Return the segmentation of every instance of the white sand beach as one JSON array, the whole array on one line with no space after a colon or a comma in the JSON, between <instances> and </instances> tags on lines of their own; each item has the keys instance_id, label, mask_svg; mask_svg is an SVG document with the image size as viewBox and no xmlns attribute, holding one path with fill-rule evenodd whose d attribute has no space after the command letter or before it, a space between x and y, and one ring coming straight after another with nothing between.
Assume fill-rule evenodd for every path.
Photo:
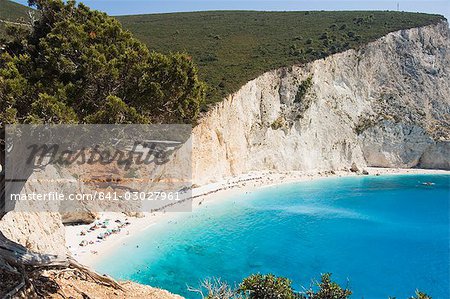
<instances>
[{"instance_id":1,"label":"white sand beach","mask_svg":"<svg viewBox=\"0 0 450 299\"><path fill-rule=\"evenodd\" d=\"M66 226L66 244L73 256L81 263L93 267L100 257L106 255L115 248L127 244L127 238L138 235L152 226L161 221L170 221L170 218L184 212L169 212L145 213L143 218L128 217L122 213L117 213L106 212L100 213L100 217L95 223L99 224L95 230L89 231L93 224L88 225ZM254 172L196 188L192 190L192 194L193 200L192 209L196 209L201 205L206 205L212 201L216 202L227 199L234 194L240 194L244 192L250 192L263 187L312 180L329 177L357 176L362 174L349 171L326 171L313 173L303 172L290 172L286 173L264 172ZM430 174L450 174L450 171L440 170L383 168L370 168L365 168L370 175ZM98 235L103 234L107 231L117 230L120 226L120 231L112 233L102 240L98 239ZM83 242L83 246L79 246Z\"/></svg>"}]
</instances>

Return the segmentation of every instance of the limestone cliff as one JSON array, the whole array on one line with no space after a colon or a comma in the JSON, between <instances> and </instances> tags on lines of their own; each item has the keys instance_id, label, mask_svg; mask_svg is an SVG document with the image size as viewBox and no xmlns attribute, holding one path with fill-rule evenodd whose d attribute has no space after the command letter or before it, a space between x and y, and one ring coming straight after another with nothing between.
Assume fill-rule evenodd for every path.
<instances>
[{"instance_id":1,"label":"limestone cliff","mask_svg":"<svg viewBox=\"0 0 450 299\"><path fill-rule=\"evenodd\" d=\"M0 219L0 231L9 239L22 245L35 252L51 254L61 254L67 251L65 244L65 230L63 224L70 223L92 223L95 219L96 215L93 211L92 204L88 206L89 203L46 201L16 201L13 211L9 212ZM57 193L79 193L81 184L64 168L57 168L51 165L47 165L44 169L38 169L29 177L19 194L29 194L34 193L38 194ZM86 187L82 191L87 192Z\"/></svg>"},{"instance_id":2,"label":"limestone cliff","mask_svg":"<svg viewBox=\"0 0 450 299\"><path fill-rule=\"evenodd\" d=\"M251 81L206 114L194 130L194 180L198 185L254 170L323 170L348 168L353 162L362 166L442 168L449 169L450 111L450 44L448 23L442 22L436 25L393 32L357 50L351 50L303 65L270 71Z\"/></svg>"},{"instance_id":3,"label":"limestone cliff","mask_svg":"<svg viewBox=\"0 0 450 299\"><path fill-rule=\"evenodd\" d=\"M9 212L0 219L0 231L9 239L20 244L33 251L52 254L61 254L67 251L65 244L65 232L61 216L58 210L41 201L37 202L22 201L17 203L14 211ZM70 187L66 184L59 184L56 182L50 183L48 178L55 178L59 177L56 169L52 166L47 166L45 170L35 172L29 179L20 193L33 193L31 192L44 193L54 191L66 190Z\"/></svg>"}]
</instances>

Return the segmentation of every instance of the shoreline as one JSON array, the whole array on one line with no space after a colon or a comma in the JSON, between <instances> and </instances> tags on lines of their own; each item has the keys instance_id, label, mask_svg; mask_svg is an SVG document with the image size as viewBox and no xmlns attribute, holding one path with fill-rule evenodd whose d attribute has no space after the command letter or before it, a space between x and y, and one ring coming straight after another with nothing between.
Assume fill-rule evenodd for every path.
<instances>
[{"instance_id":1,"label":"shoreline","mask_svg":"<svg viewBox=\"0 0 450 299\"><path fill-rule=\"evenodd\" d=\"M81 232L86 232L93 224L86 225L66 226L65 233L66 245L74 258L79 262L94 269L97 262L116 248L127 244L127 239L139 236L139 234L162 221L169 221L173 217L184 215L190 212L163 212L145 213L143 218L129 217L122 213L110 212L103 212L95 223L100 223L108 219L112 223L107 226L81 236ZM209 203L218 203L232 196L254 191L262 188L292 183L316 180L326 178L360 176L364 175L346 170L336 171L308 172L299 171L282 173L277 173L269 171L256 171L199 187L192 190L192 211ZM445 174L450 175L450 170L420 169L382 168L369 167L365 168L371 176L383 175L430 174ZM106 239L101 241L97 239L97 235L104 232L108 229L113 229L126 222L130 224L121 228L120 232L111 235ZM85 247L79 245L83 240L87 243Z\"/></svg>"}]
</instances>

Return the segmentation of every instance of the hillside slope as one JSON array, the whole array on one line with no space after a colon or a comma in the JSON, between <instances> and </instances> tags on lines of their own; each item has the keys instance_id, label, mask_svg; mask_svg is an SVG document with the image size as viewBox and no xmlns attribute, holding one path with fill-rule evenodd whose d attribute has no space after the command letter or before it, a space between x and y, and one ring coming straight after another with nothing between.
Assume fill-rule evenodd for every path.
<instances>
[{"instance_id":1,"label":"hillside slope","mask_svg":"<svg viewBox=\"0 0 450 299\"><path fill-rule=\"evenodd\" d=\"M19 19L27 16L27 12L31 9L27 7L17 3L7 0L0 0L0 19L3 20L15 21Z\"/></svg>"},{"instance_id":2,"label":"hillside slope","mask_svg":"<svg viewBox=\"0 0 450 299\"><path fill-rule=\"evenodd\" d=\"M224 97L236 91L243 85L267 71L300 63L304 63L352 48L357 48L389 33L398 30L434 24L443 19L442 16L414 13L370 11L332 12L264 12L242 11L214 11L204 12L159 14L118 17L122 24L148 45L150 49L162 52L184 51L191 55L199 66L202 79L206 81L210 88L208 98L209 103L221 101Z\"/></svg>"},{"instance_id":3,"label":"hillside slope","mask_svg":"<svg viewBox=\"0 0 450 299\"><path fill-rule=\"evenodd\" d=\"M19 22L27 19L28 15L29 8L20 4L7 0L0 0L0 39L5 36L5 23L1 21Z\"/></svg>"}]
</instances>

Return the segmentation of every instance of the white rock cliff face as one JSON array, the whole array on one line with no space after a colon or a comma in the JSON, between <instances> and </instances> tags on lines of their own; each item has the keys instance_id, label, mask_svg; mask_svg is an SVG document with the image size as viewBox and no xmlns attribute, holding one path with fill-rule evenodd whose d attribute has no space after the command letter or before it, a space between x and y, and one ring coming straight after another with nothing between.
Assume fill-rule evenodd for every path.
<instances>
[{"instance_id":1,"label":"white rock cliff face","mask_svg":"<svg viewBox=\"0 0 450 299\"><path fill-rule=\"evenodd\" d=\"M448 23L444 22L436 25L393 32L357 50L351 50L300 66L295 66L268 72L248 83L205 115L194 130L193 172L195 184L202 184L250 171L263 170L285 171L296 170L328 170L349 167L353 162L361 166L442 168L449 169L450 111L450 43Z\"/></svg>"},{"instance_id":2,"label":"white rock cliff face","mask_svg":"<svg viewBox=\"0 0 450 299\"><path fill-rule=\"evenodd\" d=\"M41 201L18 201L15 205L14 211L9 212L0 219L0 230L7 238L20 244L36 252L52 254L62 254L68 252L65 243L65 229L62 220L61 214L54 207L54 203L45 203ZM47 166L44 170L33 173L23 188L20 194L29 194L34 192L42 194L50 192L58 192L73 188L68 184L63 184L55 182L49 182L49 178L56 178L61 177L53 166Z\"/></svg>"}]
</instances>

